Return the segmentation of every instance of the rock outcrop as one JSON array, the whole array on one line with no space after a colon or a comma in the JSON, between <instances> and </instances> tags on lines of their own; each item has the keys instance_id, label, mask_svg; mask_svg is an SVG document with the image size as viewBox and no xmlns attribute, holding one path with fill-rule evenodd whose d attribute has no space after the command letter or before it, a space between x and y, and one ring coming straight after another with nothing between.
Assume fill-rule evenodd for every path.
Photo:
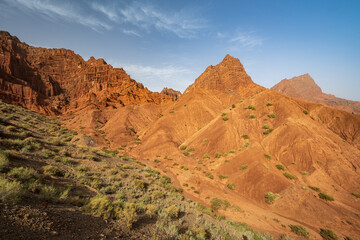
<instances>
[{"instance_id":1,"label":"rock outcrop","mask_svg":"<svg viewBox=\"0 0 360 240\"><path fill-rule=\"evenodd\" d=\"M16 37L11 36L8 32L0 31L0 98L9 103L15 104L44 113L51 114L55 114L85 107L91 105L98 107L103 107L111 105L115 107L133 104L150 103L158 104L172 101L172 97L167 95L150 91L141 84L132 79L122 68L114 68L102 59L96 59L92 57L87 61L83 61L82 57L67 49L49 49L30 46L22 42Z\"/></svg>"},{"instance_id":2,"label":"rock outcrop","mask_svg":"<svg viewBox=\"0 0 360 240\"><path fill-rule=\"evenodd\" d=\"M177 99L182 95L180 91L177 91L171 88L164 88L160 93L171 97L173 101L179 100Z\"/></svg>"},{"instance_id":3,"label":"rock outcrop","mask_svg":"<svg viewBox=\"0 0 360 240\"><path fill-rule=\"evenodd\" d=\"M280 82L271 88L271 89L279 92L291 97L314 102L321 103L325 105L333 107L338 109L347 111L353 113L360 113L360 102L343 99L330 94L323 93L321 89L315 82L313 78L309 74L305 74L300 76L294 77L290 79L284 79Z\"/></svg>"}]
</instances>

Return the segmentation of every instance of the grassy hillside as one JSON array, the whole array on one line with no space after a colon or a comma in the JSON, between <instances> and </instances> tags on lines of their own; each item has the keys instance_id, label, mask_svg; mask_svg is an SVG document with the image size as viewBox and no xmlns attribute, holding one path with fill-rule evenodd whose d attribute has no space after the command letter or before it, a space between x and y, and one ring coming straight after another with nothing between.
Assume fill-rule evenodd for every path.
<instances>
[{"instance_id":1,"label":"grassy hillside","mask_svg":"<svg viewBox=\"0 0 360 240\"><path fill-rule=\"evenodd\" d=\"M170 178L126 155L120 155L114 150L80 147L75 144L80 138L75 131L68 130L58 121L31 111L0 102L0 239L98 239L113 238L122 239L273 239L270 235L255 232L244 223L234 222L216 214L218 208L231 208L229 203L215 198L211 200L213 210L186 199L181 195L182 189L178 189L173 186ZM287 235L281 239L291 239Z\"/></svg>"}]
</instances>

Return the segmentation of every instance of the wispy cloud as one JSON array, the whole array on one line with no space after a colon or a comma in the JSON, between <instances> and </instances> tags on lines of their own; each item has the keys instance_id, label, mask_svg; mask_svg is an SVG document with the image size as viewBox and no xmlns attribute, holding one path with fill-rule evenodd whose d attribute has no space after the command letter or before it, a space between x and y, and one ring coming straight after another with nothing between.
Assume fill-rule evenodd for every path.
<instances>
[{"instance_id":1,"label":"wispy cloud","mask_svg":"<svg viewBox=\"0 0 360 240\"><path fill-rule=\"evenodd\" d=\"M156 30L162 32L168 32L174 34L180 38L194 38L200 29L204 28L204 21L191 16L188 11L183 10L177 11L163 11L148 3L133 2L127 6L123 6L116 8L119 10L115 11L113 6L107 6L96 3L91 4L93 9L106 15L111 20L118 23L132 26L138 28L138 30L149 32Z\"/></svg>"},{"instance_id":2,"label":"wispy cloud","mask_svg":"<svg viewBox=\"0 0 360 240\"><path fill-rule=\"evenodd\" d=\"M56 4L52 2L44 0L5 0L8 4L14 7L28 12L30 11L34 13L40 14L45 17L49 19L53 20L57 18L60 18L67 21L76 22L82 25L89 27L94 30L98 31L103 29L110 30L111 26L104 22L98 19L88 15L82 14L73 7L74 6L63 1L60 6L60 4Z\"/></svg>"},{"instance_id":3,"label":"wispy cloud","mask_svg":"<svg viewBox=\"0 0 360 240\"><path fill-rule=\"evenodd\" d=\"M235 44L243 46L241 47L250 48L254 48L254 47L263 45L263 39L259 38L260 37L255 36L253 32L246 33L242 33L238 32L235 36L230 39L229 42Z\"/></svg>"},{"instance_id":4,"label":"wispy cloud","mask_svg":"<svg viewBox=\"0 0 360 240\"><path fill-rule=\"evenodd\" d=\"M125 34L133 36L142 37L140 34L133 30L123 29L122 28L122 32Z\"/></svg>"},{"instance_id":5,"label":"wispy cloud","mask_svg":"<svg viewBox=\"0 0 360 240\"><path fill-rule=\"evenodd\" d=\"M167 65L160 67L146 66L142 65L130 64L123 64L115 60L110 60L109 63L116 67L122 67L131 77L137 81L142 83L146 86L155 91L161 91L162 88L166 87L170 87L174 88L178 90L182 90L183 88L191 83L188 79L192 79L193 72L188 69L181 67L175 67L171 65Z\"/></svg>"}]
</instances>

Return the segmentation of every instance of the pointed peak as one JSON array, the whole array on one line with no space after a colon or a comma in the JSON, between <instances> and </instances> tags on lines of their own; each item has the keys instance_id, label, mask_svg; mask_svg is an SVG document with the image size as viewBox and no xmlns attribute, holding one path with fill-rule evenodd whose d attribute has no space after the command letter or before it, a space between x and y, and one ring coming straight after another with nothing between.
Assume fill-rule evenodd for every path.
<instances>
[{"instance_id":1,"label":"pointed peak","mask_svg":"<svg viewBox=\"0 0 360 240\"><path fill-rule=\"evenodd\" d=\"M238 63L236 64L240 63L241 64L239 59L231 56L232 55L227 54L224 58L220 64L229 63Z\"/></svg>"}]
</instances>

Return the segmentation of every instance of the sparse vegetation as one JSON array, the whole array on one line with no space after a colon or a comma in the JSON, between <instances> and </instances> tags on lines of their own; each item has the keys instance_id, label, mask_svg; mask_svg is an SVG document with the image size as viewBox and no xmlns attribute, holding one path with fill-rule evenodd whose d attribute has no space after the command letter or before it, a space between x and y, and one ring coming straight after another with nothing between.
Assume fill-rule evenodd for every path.
<instances>
[{"instance_id":1,"label":"sparse vegetation","mask_svg":"<svg viewBox=\"0 0 360 240\"><path fill-rule=\"evenodd\" d=\"M270 159L272 159L271 155L270 155L266 153L264 154L265 158L272 160Z\"/></svg>"},{"instance_id":2,"label":"sparse vegetation","mask_svg":"<svg viewBox=\"0 0 360 240\"><path fill-rule=\"evenodd\" d=\"M223 203L222 200L221 200L217 198L213 198L211 201L211 208L216 211L216 210L220 209Z\"/></svg>"},{"instance_id":3,"label":"sparse vegetation","mask_svg":"<svg viewBox=\"0 0 360 240\"><path fill-rule=\"evenodd\" d=\"M308 187L313 190L319 192L320 190L320 188L314 186L310 186L310 184Z\"/></svg>"},{"instance_id":4,"label":"sparse vegetation","mask_svg":"<svg viewBox=\"0 0 360 240\"><path fill-rule=\"evenodd\" d=\"M9 165L10 161L9 160L9 154L7 152L1 151L0 152L0 172Z\"/></svg>"},{"instance_id":5,"label":"sparse vegetation","mask_svg":"<svg viewBox=\"0 0 360 240\"><path fill-rule=\"evenodd\" d=\"M253 114L250 114L249 117L251 119L255 119L257 117Z\"/></svg>"},{"instance_id":6,"label":"sparse vegetation","mask_svg":"<svg viewBox=\"0 0 360 240\"><path fill-rule=\"evenodd\" d=\"M277 169L285 171L285 167L281 164L277 164L276 167Z\"/></svg>"},{"instance_id":7,"label":"sparse vegetation","mask_svg":"<svg viewBox=\"0 0 360 240\"><path fill-rule=\"evenodd\" d=\"M360 198L360 193L350 193L357 198Z\"/></svg>"},{"instance_id":8,"label":"sparse vegetation","mask_svg":"<svg viewBox=\"0 0 360 240\"><path fill-rule=\"evenodd\" d=\"M288 172L285 172L284 175L285 177L292 180L296 178L294 175Z\"/></svg>"},{"instance_id":9,"label":"sparse vegetation","mask_svg":"<svg viewBox=\"0 0 360 240\"><path fill-rule=\"evenodd\" d=\"M222 154L218 152L216 153L215 154L215 158L219 158L223 155Z\"/></svg>"},{"instance_id":10,"label":"sparse vegetation","mask_svg":"<svg viewBox=\"0 0 360 240\"><path fill-rule=\"evenodd\" d=\"M273 105L272 102L269 102L265 105L268 106L272 106Z\"/></svg>"},{"instance_id":11,"label":"sparse vegetation","mask_svg":"<svg viewBox=\"0 0 360 240\"><path fill-rule=\"evenodd\" d=\"M209 158L211 157L207 154L205 154L204 153L203 158Z\"/></svg>"},{"instance_id":12,"label":"sparse vegetation","mask_svg":"<svg viewBox=\"0 0 360 240\"><path fill-rule=\"evenodd\" d=\"M275 118L277 116L273 113L271 113L267 115L269 116L267 117L271 118Z\"/></svg>"},{"instance_id":13,"label":"sparse vegetation","mask_svg":"<svg viewBox=\"0 0 360 240\"><path fill-rule=\"evenodd\" d=\"M308 110L303 110L303 113L306 115L309 113Z\"/></svg>"},{"instance_id":14,"label":"sparse vegetation","mask_svg":"<svg viewBox=\"0 0 360 240\"><path fill-rule=\"evenodd\" d=\"M235 188L235 184L231 183L227 184L227 187L232 190L236 189Z\"/></svg>"},{"instance_id":15,"label":"sparse vegetation","mask_svg":"<svg viewBox=\"0 0 360 240\"><path fill-rule=\"evenodd\" d=\"M244 108L247 109L256 110L256 109L253 105L249 105L246 107Z\"/></svg>"},{"instance_id":16,"label":"sparse vegetation","mask_svg":"<svg viewBox=\"0 0 360 240\"><path fill-rule=\"evenodd\" d=\"M180 148L180 150L186 150L187 146L183 145L181 145Z\"/></svg>"},{"instance_id":17,"label":"sparse vegetation","mask_svg":"<svg viewBox=\"0 0 360 240\"><path fill-rule=\"evenodd\" d=\"M318 194L319 198L323 199L327 201L334 201L334 198L331 196L325 193L321 192Z\"/></svg>"},{"instance_id":18,"label":"sparse vegetation","mask_svg":"<svg viewBox=\"0 0 360 240\"><path fill-rule=\"evenodd\" d=\"M276 199L280 198L280 195L276 193L268 192L265 195L265 202L269 204L273 204L274 203Z\"/></svg>"},{"instance_id":19,"label":"sparse vegetation","mask_svg":"<svg viewBox=\"0 0 360 240\"><path fill-rule=\"evenodd\" d=\"M244 170L248 168L248 165L246 163L244 166L243 164L240 168L240 170Z\"/></svg>"},{"instance_id":20,"label":"sparse vegetation","mask_svg":"<svg viewBox=\"0 0 360 240\"><path fill-rule=\"evenodd\" d=\"M243 134L241 137L244 139L249 139L249 136L247 134Z\"/></svg>"},{"instance_id":21,"label":"sparse vegetation","mask_svg":"<svg viewBox=\"0 0 360 240\"><path fill-rule=\"evenodd\" d=\"M320 235L324 238L322 239L329 240L337 240L338 238L337 236L332 230L320 228Z\"/></svg>"},{"instance_id":22,"label":"sparse vegetation","mask_svg":"<svg viewBox=\"0 0 360 240\"><path fill-rule=\"evenodd\" d=\"M222 119L225 121L229 120L230 119L226 116L225 115Z\"/></svg>"},{"instance_id":23,"label":"sparse vegetation","mask_svg":"<svg viewBox=\"0 0 360 240\"><path fill-rule=\"evenodd\" d=\"M298 225L289 225L290 228L292 232L293 232L299 236L306 237L304 238L309 238L309 234L305 227Z\"/></svg>"}]
</instances>

